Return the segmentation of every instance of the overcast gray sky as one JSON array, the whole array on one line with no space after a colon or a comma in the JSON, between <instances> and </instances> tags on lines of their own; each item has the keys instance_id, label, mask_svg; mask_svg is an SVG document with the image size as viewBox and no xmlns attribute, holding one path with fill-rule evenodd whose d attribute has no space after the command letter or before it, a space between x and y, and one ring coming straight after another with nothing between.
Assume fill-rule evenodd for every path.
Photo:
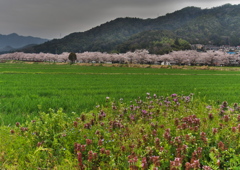
<instances>
[{"instance_id":1,"label":"overcast gray sky","mask_svg":"<svg viewBox=\"0 0 240 170\"><path fill-rule=\"evenodd\" d=\"M204 8L210 8L222 5L227 3L236 4L240 4L240 0L0 0L0 34L6 34L15 33L26 36L34 36L51 39L54 38L61 38L71 33L85 31L104 23L115 19L119 17L155 18L167 14L165 13L170 13L188 6L194 6Z\"/></svg>"}]
</instances>

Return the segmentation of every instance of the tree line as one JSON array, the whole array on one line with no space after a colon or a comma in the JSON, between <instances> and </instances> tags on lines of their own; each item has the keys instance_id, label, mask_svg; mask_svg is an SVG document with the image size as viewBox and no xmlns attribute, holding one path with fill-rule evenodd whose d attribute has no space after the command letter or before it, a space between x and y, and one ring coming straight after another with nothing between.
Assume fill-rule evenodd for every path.
<instances>
[{"instance_id":1,"label":"tree line","mask_svg":"<svg viewBox=\"0 0 240 170\"><path fill-rule=\"evenodd\" d=\"M111 53L93 52L75 53L71 53L65 52L61 54L41 53L27 53L19 52L4 54L0 55L0 61L11 60L27 61L44 62L67 62L76 63L74 62L83 63L107 63L132 64L151 64L174 65L198 65L221 66L235 66L240 65L240 58L239 54L229 54L225 52L221 51L216 51L198 52L193 50L179 51L174 51L167 54L162 55L150 54L148 50L137 50L133 52L119 53Z\"/></svg>"}]
</instances>

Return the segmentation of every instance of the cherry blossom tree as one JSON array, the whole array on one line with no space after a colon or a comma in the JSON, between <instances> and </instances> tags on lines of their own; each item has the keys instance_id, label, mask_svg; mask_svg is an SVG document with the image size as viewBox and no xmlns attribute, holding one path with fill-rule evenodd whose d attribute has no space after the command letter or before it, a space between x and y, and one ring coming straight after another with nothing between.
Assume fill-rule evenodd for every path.
<instances>
[{"instance_id":1,"label":"cherry blossom tree","mask_svg":"<svg viewBox=\"0 0 240 170\"><path fill-rule=\"evenodd\" d=\"M171 52L170 55L172 56L173 62L174 60L176 64L179 65L180 65L186 62L187 60L187 56L185 52L183 51L173 51L175 52Z\"/></svg>"},{"instance_id":2,"label":"cherry blossom tree","mask_svg":"<svg viewBox=\"0 0 240 170\"><path fill-rule=\"evenodd\" d=\"M199 56L200 56L199 52L198 52L194 50L191 50L187 52L186 59L187 60L189 65L191 65L195 66L197 64Z\"/></svg>"},{"instance_id":3,"label":"cherry blossom tree","mask_svg":"<svg viewBox=\"0 0 240 170\"><path fill-rule=\"evenodd\" d=\"M68 60L69 53L65 52L56 56L57 58L57 62L62 62L66 63Z\"/></svg>"},{"instance_id":4,"label":"cherry blossom tree","mask_svg":"<svg viewBox=\"0 0 240 170\"><path fill-rule=\"evenodd\" d=\"M173 62L173 59L171 55L169 54L165 54L158 57L158 62L161 62L162 65L169 65L172 60Z\"/></svg>"},{"instance_id":5,"label":"cherry blossom tree","mask_svg":"<svg viewBox=\"0 0 240 170\"><path fill-rule=\"evenodd\" d=\"M147 58L149 53L147 50L143 49L141 50L136 50L134 53L138 55L138 62L139 64L143 64L146 63Z\"/></svg>"}]
</instances>

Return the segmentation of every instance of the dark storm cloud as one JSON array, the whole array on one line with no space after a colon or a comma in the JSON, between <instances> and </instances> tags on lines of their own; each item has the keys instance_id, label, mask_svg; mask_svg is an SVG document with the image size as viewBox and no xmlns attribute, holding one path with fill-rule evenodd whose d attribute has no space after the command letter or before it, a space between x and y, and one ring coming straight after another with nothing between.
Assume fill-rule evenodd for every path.
<instances>
[{"instance_id":1,"label":"dark storm cloud","mask_svg":"<svg viewBox=\"0 0 240 170\"><path fill-rule=\"evenodd\" d=\"M119 17L123 17L154 18L183 8L187 6L196 6L204 8L222 5L228 3L237 4L239 0L233 0L229 1L223 0L66 0L1 0L0 5L0 34L8 34L14 32L25 35L39 36L45 38L59 38L73 32L84 31L101 24Z\"/></svg>"}]
</instances>

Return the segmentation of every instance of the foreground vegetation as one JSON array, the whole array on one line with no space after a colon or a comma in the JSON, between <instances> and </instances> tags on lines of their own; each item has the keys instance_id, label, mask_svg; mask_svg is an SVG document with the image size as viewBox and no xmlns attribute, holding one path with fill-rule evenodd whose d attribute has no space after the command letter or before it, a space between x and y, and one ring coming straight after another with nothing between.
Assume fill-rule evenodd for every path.
<instances>
[{"instance_id":1,"label":"foreground vegetation","mask_svg":"<svg viewBox=\"0 0 240 170\"><path fill-rule=\"evenodd\" d=\"M133 169L141 169L145 170L150 169L166 169L177 170L184 169L188 170L205 169L205 170L232 169L236 170L240 168L240 116L239 112L240 108L237 104L230 106L227 102L223 102L220 106L216 107L210 103L206 103L196 98L191 94L187 96L173 94L169 96L165 97L154 94L147 93L146 97L136 99L131 102L126 103L121 100L113 100L106 96L105 102L90 112L76 113L68 115L61 110L55 111L51 109L47 112L42 112L32 120L24 123L16 122L16 127L1 126L0 165L0 169L35 169Z\"/></svg>"}]
</instances>

